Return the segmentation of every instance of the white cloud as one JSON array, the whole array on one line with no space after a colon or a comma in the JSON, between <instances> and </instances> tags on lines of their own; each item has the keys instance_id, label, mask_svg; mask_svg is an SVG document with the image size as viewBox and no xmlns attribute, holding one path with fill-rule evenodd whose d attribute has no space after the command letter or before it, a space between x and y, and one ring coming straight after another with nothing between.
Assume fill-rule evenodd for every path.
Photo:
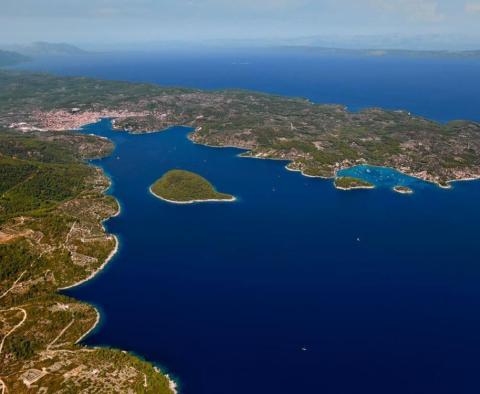
<instances>
[{"instance_id":1,"label":"white cloud","mask_svg":"<svg viewBox=\"0 0 480 394\"><path fill-rule=\"evenodd\" d=\"M440 22L445 19L445 15L440 12L438 1L434 0L371 0L371 4L388 12L402 15L410 20L426 22Z\"/></svg>"},{"instance_id":2,"label":"white cloud","mask_svg":"<svg viewBox=\"0 0 480 394\"><path fill-rule=\"evenodd\" d=\"M465 11L470 14L480 14L480 2L467 2L465 5Z\"/></svg>"}]
</instances>

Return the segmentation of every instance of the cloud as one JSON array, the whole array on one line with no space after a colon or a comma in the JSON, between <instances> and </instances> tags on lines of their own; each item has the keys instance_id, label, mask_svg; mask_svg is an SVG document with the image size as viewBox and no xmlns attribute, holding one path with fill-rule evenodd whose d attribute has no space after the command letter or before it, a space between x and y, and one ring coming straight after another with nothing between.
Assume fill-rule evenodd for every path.
<instances>
[{"instance_id":1,"label":"cloud","mask_svg":"<svg viewBox=\"0 0 480 394\"><path fill-rule=\"evenodd\" d=\"M470 14L480 14L480 2L467 2L465 5L465 12L469 13Z\"/></svg>"},{"instance_id":2,"label":"cloud","mask_svg":"<svg viewBox=\"0 0 480 394\"><path fill-rule=\"evenodd\" d=\"M438 1L432 0L371 0L372 5L390 13L395 13L403 16L412 21L429 22L440 22L445 19L445 15L439 11L439 6Z\"/></svg>"}]
</instances>

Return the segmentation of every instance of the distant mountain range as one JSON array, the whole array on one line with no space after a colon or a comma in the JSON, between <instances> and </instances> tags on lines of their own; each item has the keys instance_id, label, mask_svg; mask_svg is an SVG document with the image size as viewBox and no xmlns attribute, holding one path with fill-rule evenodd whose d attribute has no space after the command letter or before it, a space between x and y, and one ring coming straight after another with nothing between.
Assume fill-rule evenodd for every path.
<instances>
[{"instance_id":1,"label":"distant mountain range","mask_svg":"<svg viewBox=\"0 0 480 394\"><path fill-rule=\"evenodd\" d=\"M405 36L396 35L380 36L363 36L359 35L350 37L328 36L317 36L293 38L260 39L256 40L248 39L215 39L197 42L192 42L179 40L173 41L153 41L112 43L104 46L98 45L94 49L98 51L116 52L137 51L146 52L167 51L202 52L213 50L240 51L272 51L285 50L308 51L320 54L338 54L364 56L434 57L463 58L480 58L480 37L431 35Z\"/></svg>"},{"instance_id":2,"label":"distant mountain range","mask_svg":"<svg viewBox=\"0 0 480 394\"><path fill-rule=\"evenodd\" d=\"M73 45L65 43L34 42L34 43L27 45L19 45L9 46L8 49L12 51L16 52L25 56L33 57L48 56L66 56L83 55L89 53Z\"/></svg>"},{"instance_id":3,"label":"distant mountain range","mask_svg":"<svg viewBox=\"0 0 480 394\"><path fill-rule=\"evenodd\" d=\"M389 35L362 35L340 36L315 36L296 38L284 41L284 45L291 46L307 46L335 48L354 49L362 48L400 50L434 52L438 51L443 52L474 51L480 49L480 37L457 34L447 35L442 34L406 35L391 34Z\"/></svg>"},{"instance_id":4,"label":"distant mountain range","mask_svg":"<svg viewBox=\"0 0 480 394\"><path fill-rule=\"evenodd\" d=\"M411 57L437 57L460 58L480 58L480 49L468 49L464 50L448 49L404 49L400 47L401 41L396 42L393 38L389 40L383 39L385 47L380 46L380 38L376 43L372 38L356 37L341 42L332 39L316 37L306 37L308 38L273 41L256 41L244 40L232 41L212 40L199 45L186 42L167 42L167 41L124 44L120 46L108 49L112 51L147 51L152 52L171 49L200 51L208 49L218 49L239 50L250 49L266 51L292 51L324 55L343 55L381 57L388 56ZM71 44L63 43L35 42L27 45L12 45L4 47L0 52L0 66L12 65L27 61L33 58L53 56L78 56L97 53L99 52L89 52ZM480 44L476 47L472 43L472 48L479 48ZM367 46L368 42L372 46Z\"/></svg>"},{"instance_id":5,"label":"distant mountain range","mask_svg":"<svg viewBox=\"0 0 480 394\"><path fill-rule=\"evenodd\" d=\"M30 58L21 54L15 52L9 51L0 50L0 67L9 66L21 63L30 60Z\"/></svg>"},{"instance_id":6,"label":"distant mountain range","mask_svg":"<svg viewBox=\"0 0 480 394\"><path fill-rule=\"evenodd\" d=\"M46 56L69 56L84 55L90 53L73 45L62 43L35 42L28 45L14 45L6 46L2 49L0 49L0 67L16 65L17 64L32 60L34 58Z\"/></svg>"},{"instance_id":7,"label":"distant mountain range","mask_svg":"<svg viewBox=\"0 0 480 394\"><path fill-rule=\"evenodd\" d=\"M205 44L209 45L227 47L269 47L290 46L313 47L332 48L355 49L365 48L374 49L406 50L419 51L474 51L480 49L480 35L474 35L450 34L452 35L437 34L401 35L397 34L377 35L318 35L299 37L279 38L239 39L235 40L223 39L218 39L206 41Z\"/></svg>"},{"instance_id":8,"label":"distant mountain range","mask_svg":"<svg viewBox=\"0 0 480 394\"><path fill-rule=\"evenodd\" d=\"M337 54L344 55L371 56L378 57L389 56L412 57L444 57L467 58L480 58L480 50L458 51L436 50L414 50L392 49L355 49L333 48L310 46L284 46L279 48L290 51L301 51L305 52L329 55Z\"/></svg>"}]
</instances>

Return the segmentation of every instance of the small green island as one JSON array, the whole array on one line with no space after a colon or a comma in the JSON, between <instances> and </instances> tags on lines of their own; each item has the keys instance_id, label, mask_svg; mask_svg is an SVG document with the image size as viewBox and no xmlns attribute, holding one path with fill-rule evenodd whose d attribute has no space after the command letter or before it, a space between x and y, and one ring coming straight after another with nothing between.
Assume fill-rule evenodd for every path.
<instances>
[{"instance_id":1,"label":"small green island","mask_svg":"<svg viewBox=\"0 0 480 394\"><path fill-rule=\"evenodd\" d=\"M334 183L335 187L338 189L343 190L366 189L373 189L375 186L371 183L357 178L351 177L336 177Z\"/></svg>"},{"instance_id":2,"label":"small green island","mask_svg":"<svg viewBox=\"0 0 480 394\"><path fill-rule=\"evenodd\" d=\"M396 192L402 194L412 194L415 192L412 189L406 186L396 186L392 189Z\"/></svg>"},{"instance_id":3,"label":"small green island","mask_svg":"<svg viewBox=\"0 0 480 394\"><path fill-rule=\"evenodd\" d=\"M166 173L151 186L150 190L153 195L161 199L172 203L183 204L212 201L227 202L236 201L234 196L216 191L212 184L207 180L201 176L192 172L183 170L172 170Z\"/></svg>"}]
</instances>

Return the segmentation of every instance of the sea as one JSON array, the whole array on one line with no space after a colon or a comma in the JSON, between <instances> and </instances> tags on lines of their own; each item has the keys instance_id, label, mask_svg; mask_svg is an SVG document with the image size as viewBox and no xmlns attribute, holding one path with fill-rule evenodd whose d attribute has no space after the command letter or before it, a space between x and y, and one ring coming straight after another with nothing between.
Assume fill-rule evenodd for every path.
<instances>
[{"instance_id":1,"label":"sea","mask_svg":"<svg viewBox=\"0 0 480 394\"><path fill-rule=\"evenodd\" d=\"M191 129L179 126L158 133L138 135L112 131L110 120L84 127L82 131L110 138L117 146L110 157L92 163L102 167L112 180L110 192L121 202L121 214L106 223L107 230L120 238L120 251L98 276L66 294L95 305L101 312L101 323L82 343L128 350L161 367L177 381L181 394L358 394L474 394L480 392L480 233L480 182L456 182L447 190L386 168L363 166L351 169L346 174L360 176L377 185L373 190L340 191L334 188L332 180L306 177L285 169L286 162L240 158L241 149L213 148L192 143L187 137ZM373 106L404 110L442 122L458 119L480 120L480 61L476 59L394 57L326 56L300 50L240 50L97 54L72 58L40 59L21 68L30 70L208 89L239 88L307 98L314 102L343 104L354 111ZM236 202L175 205L156 198L147 191L155 180L171 169L191 170L207 178L220 191L236 195ZM415 194L403 195L391 190L397 183L411 187Z\"/></svg>"}]
</instances>

